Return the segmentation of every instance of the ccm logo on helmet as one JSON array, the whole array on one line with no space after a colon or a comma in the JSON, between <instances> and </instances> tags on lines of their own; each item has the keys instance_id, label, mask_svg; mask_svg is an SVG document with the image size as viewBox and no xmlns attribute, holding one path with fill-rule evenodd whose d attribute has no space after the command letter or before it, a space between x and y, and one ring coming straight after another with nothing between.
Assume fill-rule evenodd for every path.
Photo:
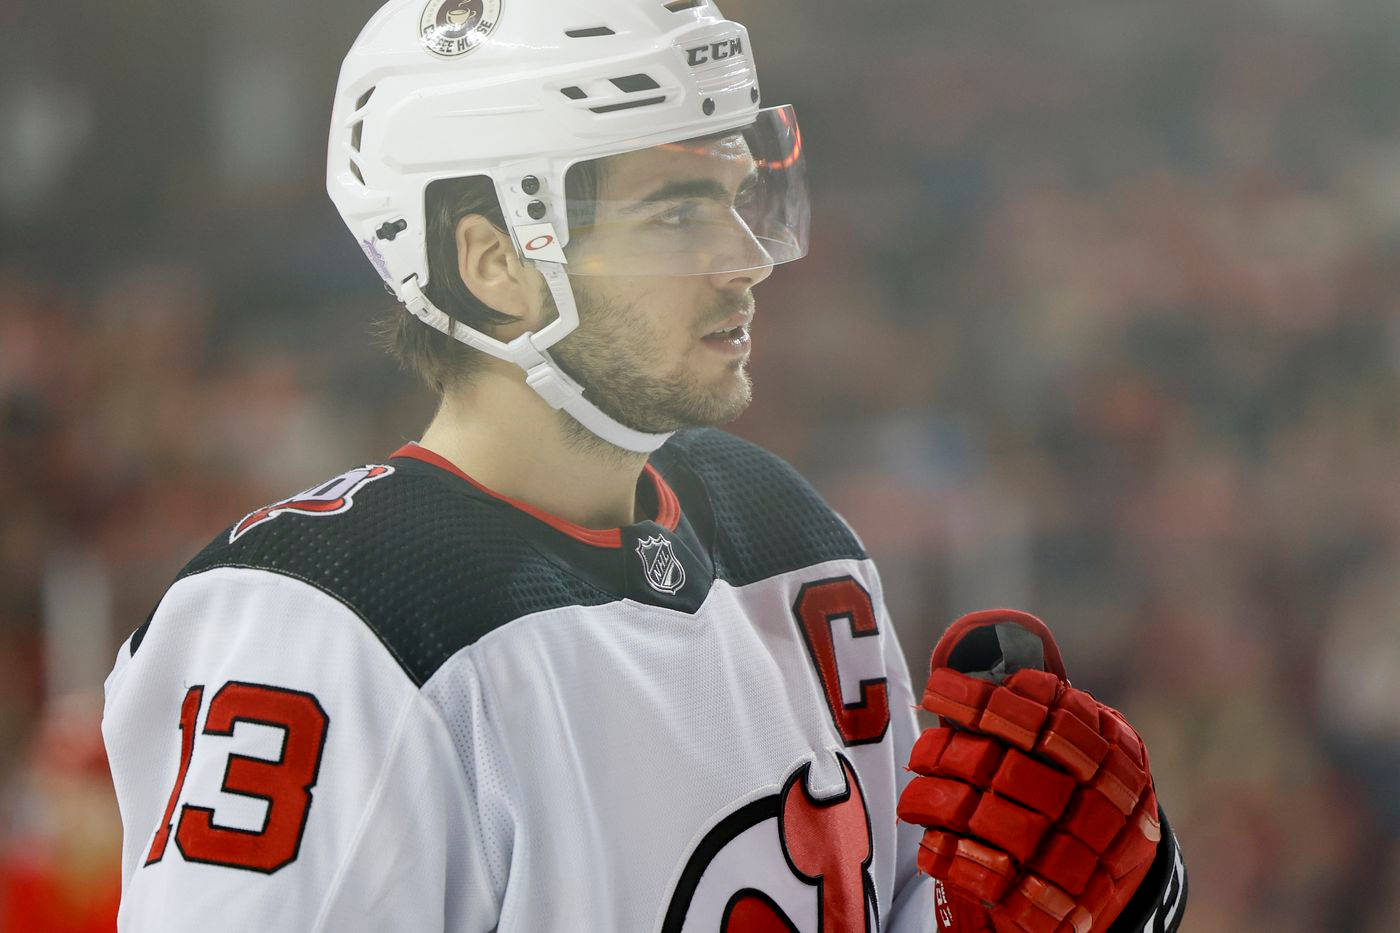
<instances>
[{"instance_id":1,"label":"ccm logo on helmet","mask_svg":"<svg viewBox=\"0 0 1400 933\"><path fill-rule=\"evenodd\" d=\"M742 55L744 51L741 37L735 37L722 41L687 49L686 52L689 66L697 66L709 62L722 60L737 55Z\"/></svg>"}]
</instances>

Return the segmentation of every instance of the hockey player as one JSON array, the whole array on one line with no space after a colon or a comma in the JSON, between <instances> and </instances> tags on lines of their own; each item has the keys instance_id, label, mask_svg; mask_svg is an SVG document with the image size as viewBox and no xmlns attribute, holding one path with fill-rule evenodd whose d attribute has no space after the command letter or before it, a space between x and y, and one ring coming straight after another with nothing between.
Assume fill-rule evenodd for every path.
<instances>
[{"instance_id":1,"label":"hockey player","mask_svg":"<svg viewBox=\"0 0 1400 933\"><path fill-rule=\"evenodd\" d=\"M855 535L784 462L715 429L747 405L752 288L807 249L808 212L801 133L791 107L762 108L747 31L703 0L392 0L366 26L343 63L332 120L327 186L348 225L403 308L398 348L443 394L423 441L239 518L188 564L122 650L106 685L105 735L125 829L120 929L187 931L848 931L1172 929L1179 920L1180 872L1175 842L1159 815L1142 745L1120 717L1067 686L1051 648L1027 650L1028 621L1004 614L953 630L922 699L949 724L918 737L911 686L874 568Z\"/></svg>"}]
</instances>

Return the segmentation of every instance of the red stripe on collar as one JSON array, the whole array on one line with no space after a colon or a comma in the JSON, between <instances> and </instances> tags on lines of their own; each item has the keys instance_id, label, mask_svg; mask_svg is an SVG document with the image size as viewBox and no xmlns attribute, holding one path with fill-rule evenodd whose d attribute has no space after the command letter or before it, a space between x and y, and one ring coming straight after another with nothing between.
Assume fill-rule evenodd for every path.
<instances>
[{"instance_id":1,"label":"red stripe on collar","mask_svg":"<svg viewBox=\"0 0 1400 933\"><path fill-rule=\"evenodd\" d=\"M480 491L517 509L575 539L593 546L618 548L622 545L621 528L589 529L519 500L497 493L474 479L442 456L411 441L393 453L392 458L404 457L421 461L448 472L464 480ZM678 498L670 486L651 464L646 463L643 471L653 484L658 506L654 522L674 533L679 524L680 510Z\"/></svg>"}]
</instances>

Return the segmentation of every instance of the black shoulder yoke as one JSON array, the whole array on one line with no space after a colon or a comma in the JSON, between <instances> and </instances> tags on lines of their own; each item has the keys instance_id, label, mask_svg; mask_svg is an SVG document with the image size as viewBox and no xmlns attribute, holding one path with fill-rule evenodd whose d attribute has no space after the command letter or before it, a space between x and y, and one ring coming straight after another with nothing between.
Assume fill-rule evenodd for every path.
<instances>
[{"instance_id":1,"label":"black shoulder yoke","mask_svg":"<svg viewBox=\"0 0 1400 933\"><path fill-rule=\"evenodd\" d=\"M806 480L784 460L750 442L714 428L680 432L654 455L652 461L668 480L676 468L693 472L709 498L716 527L715 560L719 576L737 587L830 560L867 557L858 539ZM682 493L682 508L689 507ZM682 484L672 481L679 491Z\"/></svg>"},{"instance_id":2,"label":"black shoulder yoke","mask_svg":"<svg viewBox=\"0 0 1400 933\"><path fill-rule=\"evenodd\" d=\"M260 569L301 580L341 602L363 620L420 686L453 654L498 627L525 615L568 606L594 606L636 596L636 573L626 571L634 546L603 548L583 543L441 468L416 458L397 456L387 464L358 468L317 488L255 512L226 529L187 564L176 580L221 567ZM833 559L866 556L854 536L808 484L784 461L749 443L717 430L682 431L652 457L652 464L679 498L682 523L672 535L679 553L702 552L690 570L700 588L684 611L696 611L714 577L738 586ZM628 542L662 530L649 520L622 531ZM137 651L150 619L131 638L131 651Z\"/></svg>"},{"instance_id":3,"label":"black shoulder yoke","mask_svg":"<svg viewBox=\"0 0 1400 933\"><path fill-rule=\"evenodd\" d=\"M178 579L223 566L262 569L300 579L340 601L364 620L420 686L456 651L515 617L564 605L597 605L617 598L564 572L520 535L509 506L444 490L441 472L420 462L395 459L393 473L353 491L353 506L335 515L297 514L293 508L229 541L236 524L219 535L182 570Z\"/></svg>"}]
</instances>

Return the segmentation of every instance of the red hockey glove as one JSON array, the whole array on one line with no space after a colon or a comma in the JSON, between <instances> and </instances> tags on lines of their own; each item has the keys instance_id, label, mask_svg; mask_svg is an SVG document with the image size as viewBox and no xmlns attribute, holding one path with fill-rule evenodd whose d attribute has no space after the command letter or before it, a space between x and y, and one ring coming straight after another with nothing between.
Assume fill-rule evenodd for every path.
<instances>
[{"instance_id":1,"label":"red hockey glove","mask_svg":"<svg viewBox=\"0 0 1400 933\"><path fill-rule=\"evenodd\" d=\"M1121 714L1069 685L1058 650L1046 625L1032 615L1008 610L994 610L967 615L952 625L935 649L922 707L940 716L940 726L926 730L913 747L908 768L917 773L898 801L898 818L926 827L918 858L919 869L940 880L952 903L939 908L962 919L955 929L1004 933L1102 933L1115 921L1152 865L1162 831L1145 746Z\"/></svg>"}]
</instances>

